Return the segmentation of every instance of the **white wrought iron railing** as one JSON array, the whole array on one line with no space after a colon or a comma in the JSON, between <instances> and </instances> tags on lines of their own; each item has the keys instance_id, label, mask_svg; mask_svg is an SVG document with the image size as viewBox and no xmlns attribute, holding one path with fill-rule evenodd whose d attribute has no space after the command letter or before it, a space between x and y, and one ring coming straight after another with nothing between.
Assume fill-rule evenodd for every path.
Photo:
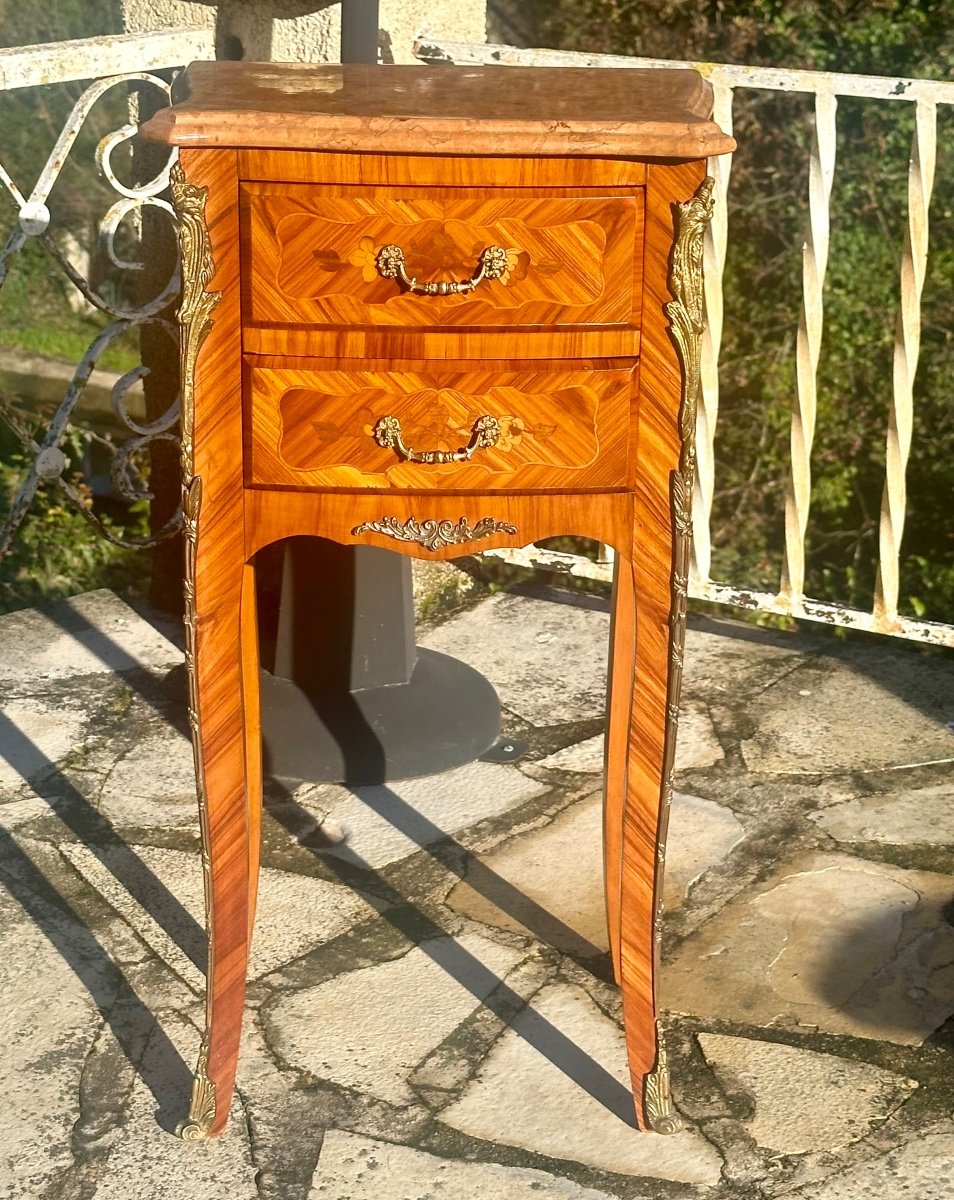
<instances>
[{"instance_id":1,"label":"white wrought iron railing","mask_svg":"<svg viewBox=\"0 0 954 1200\"><path fill-rule=\"evenodd\" d=\"M796 341L796 392L792 408L790 477L786 502L784 559L778 592L765 592L713 580L710 525L716 486L714 446L719 406L718 360L723 328L723 281L728 235L726 200L732 164L731 155L711 160L718 202L706 246L706 297L708 324L703 350L703 389L697 417L697 484L694 494L694 552L689 593L698 599L885 633L939 645L954 645L954 624L911 619L899 613L899 566L906 505L906 475L913 429L913 385L920 348L920 305L928 254L928 215L936 158L938 105L954 104L954 83L695 63L713 84L716 122L731 133L735 92L743 88L814 95L814 140L808 164L809 223L803 259L803 298ZM830 227L829 205L836 158L836 117L838 96L915 104L916 115L908 182L908 215L901 261L900 295L880 523L878 578L869 613L805 596L805 549L811 509L811 458L817 407L816 384L823 319L823 293ZM133 84L168 96L170 84L157 73L215 53L210 30L182 28L154 34L101 37L0 51L0 91L90 79L31 188L14 179L0 159L0 183L15 205L14 224L0 252L0 288L23 246L35 240L88 302L112 319L84 353L43 438L37 442L24 419L0 400L0 410L21 442L32 465L0 531L0 558L9 546L41 482L57 486L89 522L99 524L83 498L63 475L67 463L61 445L99 356L126 329L163 321L160 314L177 288L175 275L157 287L155 295L133 306L118 304L98 293L51 233L47 199L96 100L116 85ZM136 220L145 205L169 211L163 198L169 163L150 180L131 186L120 182L109 161L114 150L134 136L135 126L127 123L101 140L98 167L119 197L102 216L99 233L107 254L117 270L141 270L143 264L117 253L115 238L121 224ZM667 67L685 65L669 61L484 45L419 44L415 51L424 61L619 67ZM143 424L127 411L126 393L147 371L141 366L123 376L113 388L113 411L132 436L113 452L113 477L117 490L131 500L148 496L148 487L135 477L134 460L152 440L173 440L179 405ZM609 580L613 555L605 550L597 562L529 546L523 550L494 552L518 564ZM149 542L174 532L179 518L174 517Z\"/></svg>"},{"instance_id":2,"label":"white wrought iron railing","mask_svg":"<svg viewBox=\"0 0 954 1200\"><path fill-rule=\"evenodd\" d=\"M114 87L155 91L168 102L171 83L157 72L178 68L195 58L214 57L214 37L208 29L178 28L154 34L99 37L0 50L0 91L89 80L51 147L44 166L32 185L16 179L0 158L0 185L14 206L12 227L0 250L0 288L16 267L18 256L29 243L37 243L88 304L111 320L93 339L75 369L47 429L40 439L34 438L31 419L0 397L0 413L21 443L30 467L0 529L0 558L7 551L40 485L56 486L67 501L102 534L121 544L149 545L174 533L180 522L178 513L150 537L125 540L105 528L69 477L64 476L68 461L62 446L98 360L109 345L128 330L158 323L175 339L177 330L161 315L179 290L178 271L157 285L154 295L132 304L103 293L93 285L84 266L72 258L54 227L48 201L93 107ZM160 196L167 187L171 156L152 178L135 184L123 183L113 168L112 155L136 134L136 124L129 120L100 139L94 162L76 164L84 171L98 171L117 195L99 221L99 239L107 258L117 271L143 271L144 256L132 259L117 249L117 234L123 224L139 234L143 208L152 207L174 216L170 204ZM161 415L145 422L134 418L127 406L130 389L149 372L141 365L125 373L114 385L111 398L114 415L131 437L112 447L112 480L117 493L130 501L150 498L150 491L136 471L137 456L155 440L176 440L177 399Z\"/></svg>"},{"instance_id":3,"label":"white wrought iron railing","mask_svg":"<svg viewBox=\"0 0 954 1200\"><path fill-rule=\"evenodd\" d=\"M784 558L778 592L764 592L711 579L712 542L710 528L716 484L714 446L719 406L718 361L723 328L723 279L728 239L727 202L732 155L710 160L710 173L715 179L716 207L705 250L707 324L702 361L702 396L696 419L697 479L694 491L693 556L689 595L698 599L898 636L937 645L954 646L954 623L918 620L899 614L900 554L906 508L906 477L913 430L914 382L920 349L921 299L928 258L929 211L937 150L937 106L954 104L954 83L706 63L689 64L664 60L487 45L419 42L414 51L422 61L464 64L539 65L664 68L692 65L709 79L714 89L714 118L726 132L732 133L734 95L743 88L814 96L814 136L808 164L809 219L803 254L802 303L796 338L796 390L791 415L789 480L786 499ZM816 385L824 314L824 286L829 244L830 202L836 157L836 115L839 96L914 104L915 121L908 177L908 213L901 258L899 314L897 322L880 525L877 581L869 612L815 599L805 595L805 554L811 507L811 459L817 409ZM601 564L562 553L529 548L495 553L518 565L541 567L609 580L612 570L609 554Z\"/></svg>"}]
</instances>

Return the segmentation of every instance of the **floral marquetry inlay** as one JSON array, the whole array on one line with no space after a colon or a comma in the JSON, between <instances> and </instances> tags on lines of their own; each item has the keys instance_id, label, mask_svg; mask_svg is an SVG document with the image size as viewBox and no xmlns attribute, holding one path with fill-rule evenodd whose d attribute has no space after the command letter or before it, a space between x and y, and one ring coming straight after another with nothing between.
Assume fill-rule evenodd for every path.
<instances>
[{"instance_id":1,"label":"floral marquetry inlay","mask_svg":"<svg viewBox=\"0 0 954 1200\"><path fill-rule=\"evenodd\" d=\"M251 235L259 259L249 286L254 319L266 323L286 321L289 309L319 325L360 320L411 325L543 322L630 322L633 309L633 253L642 208L634 196L575 199L524 197L435 199L418 195L329 196L307 187L288 188L281 197L250 183L245 188ZM433 289L474 278L489 247L496 256L480 287L421 296L381 268L381 253L399 249L406 277Z\"/></svg>"}]
</instances>

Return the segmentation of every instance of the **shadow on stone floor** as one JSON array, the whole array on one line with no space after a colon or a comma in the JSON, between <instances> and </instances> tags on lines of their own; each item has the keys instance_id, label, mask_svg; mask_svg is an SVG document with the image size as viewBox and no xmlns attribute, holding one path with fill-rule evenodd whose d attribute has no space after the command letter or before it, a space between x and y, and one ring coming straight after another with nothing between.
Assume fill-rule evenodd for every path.
<instances>
[{"instance_id":1,"label":"shadow on stone floor","mask_svg":"<svg viewBox=\"0 0 954 1200\"><path fill-rule=\"evenodd\" d=\"M127 977L79 914L16 843L7 830L0 830L0 878L9 895L15 899L88 991L126 1057L154 1096L157 1106L156 1119L163 1131L173 1132L187 1110L193 1075L149 1008L136 993ZM149 1042L159 1051L146 1064L144 1053Z\"/></svg>"},{"instance_id":2,"label":"shadow on stone floor","mask_svg":"<svg viewBox=\"0 0 954 1200\"><path fill-rule=\"evenodd\" d=\"M951 880L937 876L940 885L916 894L911 902L902 897L906 886L887 875L876 880L880 888L889 890L877 914L854 921L835 936L822 954L813 954L801 945L792 946L792 954L800 957L800 985L794 990L793 999L813 995L840 1016L847 1034L917 1046L954 1013L954 930L945 914L952 902ZM772 968L786 972L782 956ZM902 872L926 877L928 873Z\"/></svg>"},{"instance_id":3,"label":"shadow on stone floor","mask_svg":"<svg viewBox=\"0 0 954 1200\"><path fill-rule=\"evenodd\" d=\"M627 1126L634 1127L632 1094L595 1061L461 945L440 926L353 853L345 859L304 843L342 883L353 884L351 865L368 874L365 897L394 929L415 945L508 1026L519 1012L532 1019L521 1022L521 1033L527 1043ZM502 878L486 868L477 874L473 887L486 887L488 896L545 941L556 931L558 936L572 938L603 959L600 951ZM430 853L439 856L430 843L439 839L445 849L452 847L463 857L469 857L462 846L416 812L389 788L377 787L372 790L383 814ZM292 835L311 819L309 814L289 797L269 811ZM361 793L365 801L372 788ZM438 860L447 867L447 860L441 855Z\"/></svg>"},{"instance_id":4,"label":"shadow on stone floor","mask_svg":"<svg viewBox=\"0 0 954 1200\"><path fill-rule=\"evenodd\" d=\"M533 1047L624 1123L633 1126L631 1094L600 1065L539 1014L492 972L355 856L353 864L369 871L374 881L373 892L384 900L379 909L383 917L506 1023L519 1011L533 1018L522 1025ZM13 761L31 761L41 768L46 793L60 818L83 845L91 848L108 847L111 854L99 858L121 886L148 911L197 967L204 968L206 939L193 918L108 822L61 772L6 719L0 716L0 734ZM388 788L374 790L382 815L426 851L437 842L445 852L439 860L446 868L456 856L469 860L468 882L548 945L555 942L582 960L606 959L602 951L502 878L475 860L457 843ZM37 892L28 885L19 899L90 990L100 1009L109 1010L97 981L102 973L90 972L89 962L96 962L113 978L112 1001L124 994L138 1008L143 1025L155 1025L151 1013L134 995L129 983L76 914L6 835L11 855L23 858L38 887L68 911L87 950L75 955L69 940L58 936L54 927L40 920L26 902ZM122 671L128 685L154 709L157 703L138 675L141 664L105 633L76 613L62 607L52 611L49 618L112 671ZM169 1058L159 1054L157 1061L168 1061L173 1080L145 1080L159 1102L159 1124L170 1129L186 1108L192 1073L169 1042ZM121 1028L116 1035L135 1066L143 1053ZM159 713L178 728L187 724L183 694L180 711ZM332 856L321 854L326 866L343 878ZM181 692L181 677L166 680L170 690Z\"/></svg>"},{"instance_id":5,"label":"shadow on stone floor","mask_svg":"<svg viewBox=\"0 0 954 1200\"><path fill-rule=\"evenodd\" d=\"M10 1029L0 1193L55 1198L102 1191L104 1200L166 1195L277 1200L432 1192L446 1176L478 1195L478 1175L494 1195L539 1194L571 1200L690 1195L681 1186L707 1185L726 1200L788 1193L813 1200L856 1195L897 1191L896 1168L924 1200L944 1200L953 1144L947 1067L954 1000L950 786L943 767L885 770L940 757L939 661L888 647L908 681L891 691L894 665L875 663L876 688L851 655L879 656L879 646L848 643L845 661L827 639L693 620L687 699L706 736L742 745L746 754L704 753L681 780L710 818L685 834L691 855L676 897L693 919L672 942L663 973L664 999L689 1022L669 1038L674 1072L695 1129L668 1141L632 1136L616 1002L599 954L598 749L589 748L608 618L594 605L491 599L440 634L460 653L483 653L501 607L510 639L492 638L516 712L539 713L543 759L509 785L500 766L414 787L309 790L270 807L257 956L240 1086L227 1139L189 1152L166 1133L187 1109L202 963L201 898L188 743L170 730L186 728L182 662L117 598L98 593L59 619L7 616L0 676L13 725L28 736L9 751L30 777L4 780L0 896L5 928L4 1018ZM473 913L448 897L460 878L481 894ZM192 914L192 931L151 885L152 875ZM726 855L747 836L746 888ZM569 678L578 712L563 714ZM576 921L584 897L595 919ZM916 694L928 672L933 699ZM570 896L567 873L585 882Z\"/></svg>"},{"instance_id":6,"label":"shadow on stone floor","mask_svg":"<svg viewBox=\"0 0 954 1200\"><path fill-rule=\"evenodd\" d=\"M173 1131L188 1103L193 1074L118 965L78 913L22 849L7 830L0 830L0 876L11 897L15 899L89 992L133 1067L138 1070L158 1103L157 1118L163 1130ZM147 909L196 966L205 970L205 933L182 904L72 782L6 715L0 712L0 756L12 766L27 762L38 779L32 790L68 830L98 857L122 888ZM111 670L124 670L128 681L150 705L155 703L136 677L141 665L113 640L78 614L58 605L46 616L71 636L81 636L85 646ZM143 1071L143 1052L149 1039L164 1051L152 1057L160 1069Z\"/></svg>"}]
</instances>

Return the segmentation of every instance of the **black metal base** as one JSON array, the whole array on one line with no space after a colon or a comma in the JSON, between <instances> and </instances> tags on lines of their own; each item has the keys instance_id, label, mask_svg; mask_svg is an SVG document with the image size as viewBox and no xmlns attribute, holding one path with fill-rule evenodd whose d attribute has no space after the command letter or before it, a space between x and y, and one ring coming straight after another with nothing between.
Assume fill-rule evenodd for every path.
<instances>
[{"instance_id":1,"label":"black metal base","mask_svg":"<svg viewBox=\"0 0 954 1200\"><path fill-rule=\"evenodd\" d=\"M407 683L347 692L309 696L291 680L262 673L263 774L291 787L307 782L334 781L364 785L432 774L478 759L494 744L500 732L500 704L492 685L474 669L446 655L418 647L416 664Z\"/></svg>"}]
</instances>

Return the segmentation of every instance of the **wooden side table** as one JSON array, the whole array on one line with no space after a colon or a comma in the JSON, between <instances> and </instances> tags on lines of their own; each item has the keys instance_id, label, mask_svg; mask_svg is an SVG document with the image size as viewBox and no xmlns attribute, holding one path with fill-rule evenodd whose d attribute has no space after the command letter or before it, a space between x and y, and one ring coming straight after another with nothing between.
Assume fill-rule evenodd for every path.
<instances>
[{"instance_id":1,"label":"wooden side table","mask_svg":"<svg viewBox=\"0 0 954 1200\"><path fill-rule=\"evenodd\" d=\"M253 555L278 539L308 534L433 559L566 534L595 538L616 548L605 783L605 876L611 953L622 992L637 1123L663 1132L677 1127L654 1001L665 830L671 796L685 617L695 405L699 382L702 238L712 202L703 159L735 145L710 121L710 87L692 71L263 65L196 63L185 73L188 99L149 121L145 134L182 149L173 180L184 269L182 309L182 456L187 543L187 661L203 843L209 949L207 1020L184 1137L193 1140L223 1131L233 1089L258 876L262 769Z\"/></svg>"}]
</instances>

